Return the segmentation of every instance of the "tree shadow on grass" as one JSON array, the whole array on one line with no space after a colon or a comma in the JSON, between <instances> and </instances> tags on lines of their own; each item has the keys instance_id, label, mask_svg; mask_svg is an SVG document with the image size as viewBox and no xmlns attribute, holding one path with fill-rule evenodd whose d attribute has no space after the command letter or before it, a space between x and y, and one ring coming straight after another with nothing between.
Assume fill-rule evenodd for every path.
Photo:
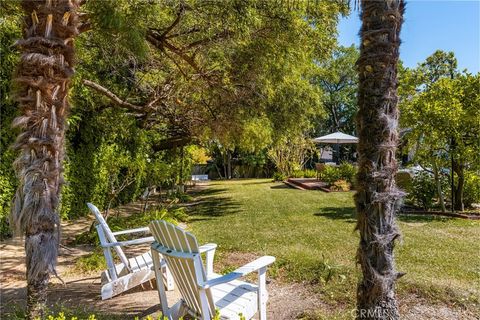
<instances>
[{"instance_id":1,"label":"tree shadow on grass","mask_svg":"<svg viewBox=\"0 0 480 320\"><path fill-rule=\"evenodd\" d=\"M227 189L221 189L207 188L194 194L195 200L188 206L188 210L190 217L190 221L199 221L210 220L210 219L240 212L240 208L241 206L239 202L235 201L229 196L222 195Z\"/></svg>"},{"instance_id":2,"label":"tree shadow on grass","mask_svg":"<svg viewBox=\"0 0 480 320\"><path fill-rule=\"evenodd\" d=\"M243 182L242 185L253 185L264 184L268 184L272 183L272 180L268 179L270 180L261 179L263 180L251 182ZM237 179L237 181L240 180L241 182L241 179Z\"/></svg>"},{"instance_id":3,"label":"tree shadow on grass","mask_svg":"<svg viewBox=\"0 0 480 320\"><path fill-rule=\"evenodd\" d=\"M356 217L355 208L353 207L327 207L319 209L322 211L315 213L314 214L314 215L319 217L323 217L334 220L343 220L346 222L351 223L355 223L356 221Z\"/></svg>"},{"instance_id":4,"label":"tree shadow on grass","mask_svg":"<svg viewBox=\"0 0 480 320\"><path fill-rule=\"evenodd\" d=\"M321 211L314 214L315 216L324 217L335 220L344 220L351 223L356 222L356 213L354 207L327 207L321 209ZM396 215L398 221L410 223L421 223L437 221L445 222L454 219L448 217L431 215L421 214L410 214L400 213Z\"/></svg>"},{"instance_id":5,"label":"tree shadow on grass","mask_svg":"<svg viewBox=\"0 0 480 320\"><path fill-rule=\"evenodd\" d=\"M450 217L449 217L433 215L423 214L407 214L401 212L397 214L397 219L400 221L410 223L421 223L437 221L445 222L456 218Z\"/></svg>"},{"instance_id":6,"label":"tree shadow on grass","mask_svg":"<svg viewBox=\"0 0 480 320\"><path fill-rule=\"evenodd\" d=\"M197 190L194 189L189 191L189 194L196 198L199 197L211 196L221 194L226 192L228 190L225 188L214 188L209 187L205 188Z\"/></svg>"},{"instance_id":7,"label":"tree shadow on grass","mask_svg":"<svg viewBox=\"0 0 480 320\"><path fill-rule=\"evenodd\" d=\"M269 189L290 189L295 190L295 189L283 183L279 184L269 187L271 188Z\"/></svg>"}]
</instances>

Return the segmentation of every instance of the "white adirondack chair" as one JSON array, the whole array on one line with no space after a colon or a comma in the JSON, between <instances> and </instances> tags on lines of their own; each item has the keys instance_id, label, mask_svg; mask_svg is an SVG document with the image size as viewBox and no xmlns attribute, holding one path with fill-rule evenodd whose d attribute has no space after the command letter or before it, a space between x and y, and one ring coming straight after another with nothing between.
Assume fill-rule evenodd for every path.
<instances>
[{"instance_id":1,"label":"white adirondack chair","mask_svg":"<svg viewBox=\"0 0 480 320\"><path fill-rule=\"evenodd\" d=\"M155 239L151 236L127 241L117 241L115 236L125 234L129 234L145 232L150 232L148 227L112 232L102 215L96 206L90 203L86 203L90 210L95 215L97 222L96 227L100 242L103 250L107 265L107 270L103 271L101 276L102 282L101 294L102 300L108 299L130 289L153 279L156 274L153 269L153 262L150 250L141 255L128 259L121 247L124 246L152 243ZM161 272L159 275L163 281L160 282L169 290L174 290L173 278L165 263L164 259L161 259ZM122 263L116 264L114 262L112 252L112 247Z\"/></svg>"},{"instance_id":2,"label":"white adirondack chair","mask_svg":"<svg viewBox=\"0 0 480 320\"><path fill-rule=\"evenodd\" d=\"M250 319L258 312L260 320L266 320L266 304L267 300L266 279L266 267L276 261L274 257L264 256L226 275L221 275L213 273L213 263L215 244L211 244L199 247L194 236L180 228L161 220L150 222L149 227L156 241L151 245L155 271L159 273L161 271L160 256L163 256L167 263L182 297L183 298L170 308L167 301L165 289L160 284L158 288L160 301L163 315L170 320L175 320L188 313L198 319L211 320L218 311L221 319L240 319L240 314L246 319ZM258 285L236 280L254 271L258 271ZM206 269L200 255L206 252Z\"/></svg>"}]
</instances>

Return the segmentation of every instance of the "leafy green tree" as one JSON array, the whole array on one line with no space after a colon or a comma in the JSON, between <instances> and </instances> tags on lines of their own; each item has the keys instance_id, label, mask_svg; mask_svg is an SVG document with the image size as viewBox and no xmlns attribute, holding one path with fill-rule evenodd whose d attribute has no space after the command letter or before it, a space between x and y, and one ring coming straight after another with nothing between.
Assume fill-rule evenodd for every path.
<instances>
[{"instance_id":1,"label":"leafy green tree","mask_svg":"<svg viewBox=\"0 0 480 320\"><path fill-rule=\"evenodd\" d=\"M309 153L314 147L310 139L306 139L302 134L296 137L284 137L273 145L268 151L268 155L275 165L278 171L285 177L291 177L294 171L302 169Z\"/></svg>"},{"instance_id":2,"label":"leafy green tree","mask_svg":"<svg viewBox=\"0 0 480 320\"><path fill-rule=\"evenodd\" d=\"M443 211L445 211L445 204L441 181L441 169L452 166L451 175L455 173L457 177L457 182L453 191L454 199L453 205L456 210L463 211L463 192L465 180L465 170L471 168L478 168L478 157L474 156L479 152L477 138L479 134L479 117L474 105L478 100L478 74L474 76L465 72L459 72L456 68L457 62L453 53L438 50L415 69L407 69L402 72L400 87L402 116L401 121L402 126L410 129L410 133L407 135L411 148L415 150L416 161L426 168L431 168L436 182L438 198Z\"/></svg>"},{"instance_id":3,"label":"leafy green tree","mask_svg":"<svg viewBox=\"0 0 480 320\"><path fill-rule=\"evenodd\" d=\"M350 134L356 134L355 121L355 116L358 110L356 96L358 88L358 75L355 68L355 64L358 59L358 49L353 46L345 47L340 46L334 50L332 56L327 60L320 62L319 73L312 80L320 86L323 92L323 104L328 113L327 121L318 121L320 127L317 133L328 133L340 131Z\"/></svg>"},{"instance_id":4,"label":"leafy green tree","mask_svg":"<svg viewBox=\"0 0 480 320\"><path fill-rule=\"evenodd\" d=\"M457 66L458 62L453 52L445 52L441 50L436 50L431 56L427 57L426 62L421 63L418 69L419 73L419 77L423 80L422 82L427 86L434 83L438 80L442 78L448 77L452 79L458 74L457 70Z\"/></svg>"},{"instance_id":5,"label":"leafy green tree","mask_svg":"<svg viewBox=\"0 0 480 320\"><path fill-rule=\"evenodd\" d=\"M112 100L111 107L121 108L138 116L139 124L154 127L165 132L172 148L174 140L184 144L212 139L220 141L226 157L233 150L247 124L257 117L269 118L274 133L286 134L302 132L311 127L311 117L322 112L321 92L309 81L314 64L313 58L321 60L327 57L335 42L331 31L335 29L338 13L346 10L345 5L337 2L292 8L277 6L269 2L253 1L240 4L235 1L214 2L190 1L177 3L170 2L159 5L150 4L150 11L136 28L145 37L142 47L150 48L144 61L136 61L135 72L132 76L134 87L128 94L120 94L123 89L108 84L84 79L83 84ZM121 16L132 10L138 10L134 1L108 9ZM107 25L103 30L112 30L111 35L117 37L116 29ZM112 51L109 42L103 50Z\"/></svg>"}]
</instances>

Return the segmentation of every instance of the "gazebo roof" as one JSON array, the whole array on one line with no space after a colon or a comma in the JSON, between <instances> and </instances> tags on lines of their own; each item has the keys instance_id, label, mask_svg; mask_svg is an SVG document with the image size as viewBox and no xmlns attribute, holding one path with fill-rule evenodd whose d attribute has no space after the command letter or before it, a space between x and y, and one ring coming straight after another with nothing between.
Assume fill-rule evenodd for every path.
<instances>
[{"instance_id":1,"label":"gazebo roof","mask_svg":"<svg viewBox=\"0 0 480 320\"><path fill-rule=\"evenodd\" d=\"M337 144L353 144L358 143L358 138L341 132L337 132L323 136L315 138L312 140L316 143Z\"/></svg>"}]
</instances>

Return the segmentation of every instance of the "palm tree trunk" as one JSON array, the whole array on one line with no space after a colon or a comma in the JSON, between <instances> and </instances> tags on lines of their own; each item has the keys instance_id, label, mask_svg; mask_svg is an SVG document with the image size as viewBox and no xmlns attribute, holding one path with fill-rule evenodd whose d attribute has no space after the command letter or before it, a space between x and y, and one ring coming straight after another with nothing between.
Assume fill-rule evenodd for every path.
<instances>
[{"instance_id":1,"label":"palm tree trunk","mask_svg":"<svg viewBox=\"0 0 480 320\"><path fill-rule=\"evenodd\" d=\"M61 188L63 181L64 140L66 125L66 116L69 110L68 93L70 79L73 73L73 59L74 53L73 40L78 34L79 21L77 11L79 5L77 1L61 0L31 1L23 0L22 7L25 12L24 38L16 42L21 54L15 80L18 90L16 95L19 105L20 115L13 121L13 126L22 128L14 146L20 151L15 166L19 181L12 209L12 220L17 230L25 232L25 242L27 278L27 317L31 319L44 316L49 278L55 271L60 231L60 221L58 212Z\"/></svg>"},{"instance_id":2,"label":"palm tree trunk","mask_svg":"<svg viewBox=\"0 0 480 320\"><path fill-rule=\"evenodd\" d=\"M397 126L399 113L397 106L397 67L400 41L399 36L403 18L404 4L403 0L386 0L382 1L362 0L361 5L362 12L361 51L358 62L359 82L357 126L359 137L358 151L359 155L359 167L357 189L355 200L358 220L357 225L360 237L357 259L361 267L363 276L357 287L357 319L399 319L398 307L395 295L395 282L401 275L395 271L393 252L394 242L400 235L395 219L398 201L403 195L396 187L395 178L397 167L395 156L398 138Z\"/></svg>"}]
</instances>

